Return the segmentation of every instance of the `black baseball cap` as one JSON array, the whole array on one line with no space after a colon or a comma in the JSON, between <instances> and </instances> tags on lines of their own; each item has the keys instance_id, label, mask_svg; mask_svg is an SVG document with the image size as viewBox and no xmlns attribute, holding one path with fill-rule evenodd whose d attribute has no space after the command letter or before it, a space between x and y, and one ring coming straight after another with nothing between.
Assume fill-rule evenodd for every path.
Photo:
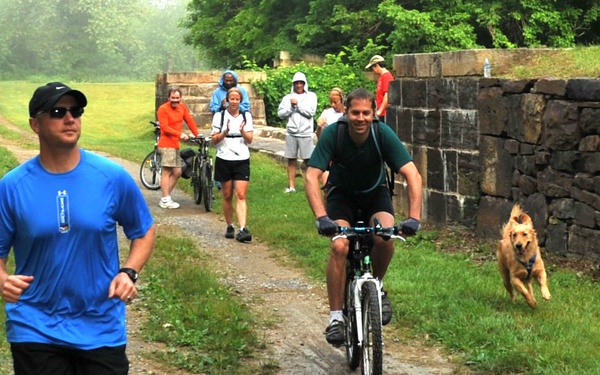
<instances>
[{"instance_id":1,"label":"black baseball cap","mask_svg":"<svg viewBox=\"0 0 600 375\"><path fill-rule=\"evenodd\" d=\"M45 85L46 86L41 86L36 89L29 103L29 113L30 117L34 117L39 114L53 107L58 100L65 95L70 95L74 97L80 107L85 107L87 104L87 100L84 94L80 91L71 89L69 86L60 82L52 82Z\"/></svg>"}]
</instances>

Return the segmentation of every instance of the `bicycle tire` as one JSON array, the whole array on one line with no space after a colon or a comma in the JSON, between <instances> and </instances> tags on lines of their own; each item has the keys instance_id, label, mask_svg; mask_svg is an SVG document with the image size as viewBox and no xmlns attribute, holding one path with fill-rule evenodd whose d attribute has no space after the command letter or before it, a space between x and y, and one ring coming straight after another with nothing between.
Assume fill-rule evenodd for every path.
<instances>
[{"instance_id":1,"label":"bicycle tire","mask_svg":"<svg viewBox=\"0 0 600 375\"><path fill-rule=\"evenodd\" d=\"M161 154L156 150L149 153L143 160L140 167L140 181L144 187L150 190L159 190L161 182Z\"/></svg>"},{"instance_id":2,"label":"bicycle tire","mask_svg":"<svg viewBox=\"0 0 600 375\"><path fill-rule=\"evenodd\" d=\"M352 278L348 276L348 280L346 284L346 289L344 305L344 311L346 319L346 341L345 346L347 363L351 371L353 371L360 365L361 353L358 343L358 329L356 317L356 312L353 303L353 297ZM349 267L348 268L348 272L350 272Z\"/></svg>"},{"instance_id":3,"label":"bicycle tire","mask_svg":"<svg viewBox=\"0 0 600 375\"><path fill-rule=\"evenodd\" d=\"M208 159L203 162L202 169L202 176L201 180L203 197L204 201L204 205L206 212L210 212L212 210L213 202L213 191L212 168L212 160Z\"/></svg>"},{"instance_id":4,"label":"bicycle tire","mask_svg":"<svg viewBox=\"0 0 600 375\"><path fill-rule=\"evenodd\" d=\"M363 328L362 363L362 375L381 375L383 371L383 341L380 306L379 299L379 292L376 286L373 282L365 282L362 287L362 298Z\"/></svg>"},{"instance_id":5,"label":"bicycle tire","mask_svg":"<svg viewBox=\"0 0 600 375\"><path fill-rule=\"evenodd\" d=\"M194 195L194 200L196 204L200 204L202 200L203 191L201 169L202 171L202 160L196 156L193 160L193 175L192 180Z\"/></svg>"}]
</instances>

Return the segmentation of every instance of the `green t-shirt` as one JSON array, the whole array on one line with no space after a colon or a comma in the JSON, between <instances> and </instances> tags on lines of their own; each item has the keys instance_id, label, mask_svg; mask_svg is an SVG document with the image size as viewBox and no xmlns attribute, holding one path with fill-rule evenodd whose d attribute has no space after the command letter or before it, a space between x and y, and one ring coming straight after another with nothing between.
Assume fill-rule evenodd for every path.
<instances>
[{"instance_id":1,"label":"green t-shirt","mask_svg":"<svg viewBox=\"0 0 600 375\"><path fill-rule=\"evenodd\" d=\"M329 180L330 184L350 193L359 193L371 190L373 187L385 184L386 176L381 162L381 158L390 166L394 172L398 172L400 168L413 160L402 142L387 124L379 122L379 130L378 144L381 152L381 157L376 146L373 128L368 138L359 148L350 138L347 130L350 125L346 126L346 133L343 138L343 147L338 152L340 161L330 163L334 158L334 152L337 141L338 122L336 122L323 130L310 159L308 165L325 171L329 165L330 171Z\"/></svg>"}]
</instances>

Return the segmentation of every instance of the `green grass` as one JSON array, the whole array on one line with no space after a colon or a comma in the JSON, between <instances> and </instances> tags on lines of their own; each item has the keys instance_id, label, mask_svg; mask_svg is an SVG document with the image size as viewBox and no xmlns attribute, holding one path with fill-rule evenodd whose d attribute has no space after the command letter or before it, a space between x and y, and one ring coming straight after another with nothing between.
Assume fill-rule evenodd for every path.
<instances>
[{"instance_id":1,"label":"green grass","mask_svg":"<svg viewBox=\"0 0 600 375\"><path fill-rule=\"evenodd\" d=\"M133 160L141 160L153 147L152 127L148 122L155 119L154 110L155 86L153 82L128 83L78 83L64 82L73 88L82 91L88 99L88 105L83 116L81 146L90 150L101 150L117 156ZM26 131L30 131L28 120L28 104L32 94L36 88L47 82L0 81L0 95L11 100L0 100L0 114L13 124Z\"/></svg>"},{"instance_id":2,"label":"green grass","mask_svg":"<svg viewBox=\"0 0 600 375\"><path fill-rule=\"evenodd\" d=\"M150 340L166 343L170 349L164 352L152 353L153 358L170 363L194 373L209 374L232 374L261 373L260 369L244 364L244 358L250 357L259 345L255 332L251 329L255 324L255 319L245 305L233 298L231 291L224 287L215 274L209 272L214 266L206 255L198 252L197 246L191 239L170 234L169 236L158 236L153 257L145 269L144 298L144 309L148 312L149 320L143 324L143 335ZM177 233L176 227L170 233Z\"/></svg>"},{"instance_id":3,"label":"green grass","mask_svg":"<svg viewBox=\"0 0 600 375\"><path fill-rule=\"evenodd\" d=\"M600 77L600 46L593 46L591 47L579 47L571 49L558 50L552 54L542 55L534 59L530 60L524 65L517 64L511 68L511 71L501 76L508 78L527 79L541 77L553 77L562 78L585 77L597 78Z\"/></svg>"},{"instance_id":4,"label":"green grass","mask_svg":"<svg viewBox=\"0 0 600 375\"><path fill-rule=\"evenodd\" d=\"M5 331L3 328L0 332L0 373L4 374L8 372L9 368L7 364L11 364L12 362L9 345L5 337ZM7 149L0 147L0 179L7 172L19 164L16 159ZM6 321L6 317L3 304L0 310L0 322L4 323ZM11 254L7 263L7 266L10 270L13 258Z\"/></svg>"},{"instance_id":5,"label":"green grass","mask_svg":"<svg viewBox=\"0 0 600 375\"><path fill-rule=\"evenodd\" d=\"M600 361L596 354L600 341L597 307L599 303L600 286L587 277L554 267L549 269L549 281L553 299L547 302L542 300L536 287L539 307L531 310L520 296L514 304L508 298L494 262L482 260L494 258L494 249L485 242L459 252L448 250L462 243L462 233L449 234L431 230L425 230L405 244L399 243L386 280L395 311L395 318L388 329L394 340L409 343L414 339L442 345L453 356L476 372L490 374L600 374ZM151 317L142 332L149 340L165 342L169 349L155 358L197 373L218 374L242 374L245 370L245 359L254 355L262 346L252 328L260 317L253 317L241 301L219 282L217 277L205 271L214 265L190 239L174 232L171 236L159 236L156 250L145 271L148 278L141 295L146 304L139 304ZM328 239L317 235L312 214L303 194L282 194L287 182L285 168L264 155L255 153L252 157L252 179L248 190L249 224L256 239L276 249L281 260L303 268L316 282L324 282L324 270L328 255ZM154 85L150 83L126 84L73 84L90 98L90 107L84 116L84 136L81 141L87 148L110 152L139 162L152 147L152 133L147 121L153 118ZM12 99L0 102L0 114L27 130L26 104L36 85L19 82L0 82L0 94ZM0 363L6 363L10 357L2 330L0 334ZM0 150L0 168L8 169L16 162ZM223 332L218 329L232 320L232 332ZM268 369L251 369L251 373L268 373ZM303 183L298 178L298 190L302 191ZM188 186L190 181L184 180L179 186ZM220 213L220 199L214 211Z\"/></svg>"}]
</instances>

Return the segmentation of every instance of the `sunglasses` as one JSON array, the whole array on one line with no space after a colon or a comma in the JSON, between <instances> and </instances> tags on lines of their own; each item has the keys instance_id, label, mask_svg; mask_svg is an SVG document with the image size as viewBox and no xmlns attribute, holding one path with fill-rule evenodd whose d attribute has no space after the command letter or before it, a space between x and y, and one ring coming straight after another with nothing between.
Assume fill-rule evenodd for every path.
<instances>
[{"instance_id":1,"label":"sunglasses","mask_svg":"<svg viewBox=\"0 0 600 375\"><path fill-rule=\"evenodd\" d=\"M51 118L60 119L64 118L67 112L70 112L73 118L77 118L81 117L84 112L84 108L77 106L75 107L55 107L45 111L38 113L38 115L42 113L47 112Z\"/></svg>"}]
</instances>

